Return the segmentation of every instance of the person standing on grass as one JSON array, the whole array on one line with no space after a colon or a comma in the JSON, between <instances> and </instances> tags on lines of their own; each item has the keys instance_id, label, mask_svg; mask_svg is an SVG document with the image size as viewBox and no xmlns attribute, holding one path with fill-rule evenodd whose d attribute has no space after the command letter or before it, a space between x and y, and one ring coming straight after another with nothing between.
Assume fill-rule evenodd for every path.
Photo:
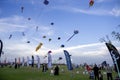
<instances>
[{"instance_id":1,"label":"person standing on grass","mask_svg":"<svg viewBox=\"0 0 120 80\"><path fill-rule=\"evenodd\" d=\"M15 69L17 69L17 59L15 57Z\"/></svg>"},{"instance_id":2,"label":"person standing on grass","mask_svg":"<svg viewBox=\"0 0 120 80\"><path fill-rule=\"evenodd\" d=\"M106 68L107 76L107 80L112 80L113 80L112 75L112 69L109 65L108 63ZM109 79L109 78L110 78L111 79Z\"/></svg>"},{"instance_id":3,"label":"person standing on grass","mask_svg":"<svg viewBox=\"0 0 120 80\"><path fill-rule=\"evenodd\" d=\"M99 80L99 73L98 75L99 69L95 63L95 66L93 68L95 80Z\"/></svg>"},{"instance_id":4,"label":"person standing on grass","mask_svg":"<svg viewBox=\"0 0 120 80\"><path fill-rule=\"evenodd\" d=\"M59 68L57 64L54 70L54 75L59 75Z\"/></svg>"},{"instance_id":5,"label":"person standing on grass","mask_svg":"<svg viewBox=\"0 0 120 80\"><path fill-rule=\"evenodd\" d=\"M99 80L103 80L103 76L100 70L99 72Z\"/></svg>"},{"instance_id":6,"label":"person standing on grass","mask_svg":"<svg viewBox=\"0 0 120 80\"><path fill-rule=\"evenodd\" d=\"M34 67L34 56L32 54L32 67Z\"/></svg>"}]
</instances>

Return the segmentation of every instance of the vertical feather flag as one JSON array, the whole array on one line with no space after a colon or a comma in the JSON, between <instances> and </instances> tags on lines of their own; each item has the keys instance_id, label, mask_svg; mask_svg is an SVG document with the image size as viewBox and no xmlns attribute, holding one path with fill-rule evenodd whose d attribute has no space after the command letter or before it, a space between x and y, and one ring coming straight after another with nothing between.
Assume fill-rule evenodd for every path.
<instances>
[{"instance_id":1,"label":"vertical feather flag","mask_svg":"<svg viewBox=\"0 0 120 80\"><path fill-rule=\"evenodd\" d=\"M48 51L48 68L51 68L52 66L52 62L51 51Z\"/></svg>"},{"instance_id":2,"label":"vertical feather flag","mask_svg":"<svg viewBox=\"0 0 120 80\"><path fill-rule=\"evenodd\" d=\"M29 56L27 56L27 66L29 66L29 60L30 62Z\"/></svg>"},{"instance_id":3,"label":"vertical feather flag","mask_svg":"<svg viewBox=\"0 0 120 80\"><path fill-rule=\"evenodd\" d=\"M115 46L110 43L105 43L109 51L112 58L113 62L115 66L115 70L116 68L119 76L120 78L120 55L118 51L115 47Z\"/></svg>"},{"instance_id":4,"label":"vertical feather flag","mask_svg":"<svg viewBox=\"0 0 120 80\"><path fill-rule=\"evenodd\" d=\"M37 66L39 70L40 67L40 58L37 54Z\"/></svg>"},{"instance_id":5,"label":"vertical feather flag","mask_svg":"<svg viewBox=\"0 0 120 80\"><path fill-rule=\"evenodd\" d=\"M3 47L3 44L1 39L0 41L0 45L1 43L0 48L0 58L1 56L2 51Z\"/></svg>"},{"instance_id":6,"label":"vertical feather flag","mask_svg":"<svg viewBox=\"0 0 120 80\"><path fill-rule=\"evenodd\" d=\"M68 69L69 70L73 70L73 69L70 56L68 52L69 51L64 50L65 58L66 56L66 61Z\"/></svg>"}]
</instances>

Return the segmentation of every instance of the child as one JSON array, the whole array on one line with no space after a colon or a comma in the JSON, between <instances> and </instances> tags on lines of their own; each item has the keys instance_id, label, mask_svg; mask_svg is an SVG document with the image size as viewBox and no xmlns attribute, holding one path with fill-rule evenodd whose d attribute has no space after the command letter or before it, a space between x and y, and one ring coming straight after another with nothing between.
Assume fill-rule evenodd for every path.
<instances>
[{"instance_id":1,"label":"child","mask_svg":"<svg viewBox=\"0 0 120 80\"><path fill-rule=\"evenodd\" d=\"M54 71L53 68L51 68L50 75L54 75Z\"/></svg>"},{"instance_id":2,"label":"child","mask_svg":"<svg viewBox=\"0 0 120 80\"><path fill-rule=\"evenodd\" d=\"M92 80L94 80L94 73L92 69L89 73L90 75L89 79L90 78Z\"/></svg>"},{"instance_id":3,"label":"child","mask_svg":"<svg viewBox=\"0 0 120 80\"><path fill-rule=\"evenodd\" d=\"M99 72L99 80L103 80L103 76L100 70Z\"/></svg>"}]
</instances>

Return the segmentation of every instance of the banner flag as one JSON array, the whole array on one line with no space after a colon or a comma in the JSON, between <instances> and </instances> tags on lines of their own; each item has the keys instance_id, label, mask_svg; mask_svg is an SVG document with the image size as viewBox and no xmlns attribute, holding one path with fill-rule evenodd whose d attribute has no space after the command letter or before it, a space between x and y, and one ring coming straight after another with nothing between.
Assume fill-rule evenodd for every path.
<instances>
[{"instance_id":1,"label":"banner flag","mask_svg":"<svg viewBox=\"0 0 120 80\"><path fill-rule=\"evenodd\" d=\"M52 60L51 53L48 52L48 68L51 68L52 66Z\"/></svg>"},{"instance_id":2,"label":"banner flag","mask_svg":"<svg viewBox=\"0 0 120 80\"><path fill-rule=\"evenodd\" d=\"M39 70L40 67L40 58L37 54L37 66Z\"/></svg>"},{"instance_id":3,"label":"banner flag","mask_svg":"<svg viewBox=\"0 0 120 80\"><path fill-rule=\"evenodd\" d=\"M70 56L72 55L69 55L68 51L64 50L64 52L65 56L68 69L69 70L73 70L73 69Z\"/></svg>"},{"instance_id":4,"label":"banner flag","mask_svg":"<svg viewBox=\"0 0 120 80\"><path fill-rule=\"evenodd\" d=\"M112 58L113 62L115 66L116 71L117 70L119 76L120 78L120 55L118 51L115 46L110 43L105 43L109 51Z\"/></svg>"},{"instance_id":5,"label":"banner flag","mask_svg":"<svg viewBox=\"0 0 120 80\"><path fill-rule=\"evenodd\" d=\"M1 56L3 47L3 43L1 39L0 41L0 58Z\"/></svg>"}]
</instances>

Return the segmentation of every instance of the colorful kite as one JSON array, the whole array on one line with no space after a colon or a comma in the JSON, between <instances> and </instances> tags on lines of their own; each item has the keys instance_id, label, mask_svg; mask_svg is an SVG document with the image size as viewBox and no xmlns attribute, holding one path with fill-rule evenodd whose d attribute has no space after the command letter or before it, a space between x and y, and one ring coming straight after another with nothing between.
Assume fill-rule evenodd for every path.
<instances>
[{"instance_id":1,"label":"colorful kite","mask_svg":"<svg viewBox=\"0 0 120 80\"><path fill-rule=\"evenodd\" d=\"M38 51L41 47L43 44L44 43L40 43L36 48L36 51Z\"/></svg>"},{"instance_id":2,"label":"colorful kite","mask_svg":"<svg viewBox=\"0 0 120 80\"><path fill-rule=\"evenodd\" d=\"M94 5L94 0L90 0L89 5L90 7Z\"/></svg>"},{"instance_id":3,"label":"colorful kite","mask_svg":"<svg viewBox=\"0 0 120 80\"><path fill-rule=\"evenodd\" d=\"M75 35L79 33L79 31L78 30L74 30L74 34L66 41L68 41Z\"/></svg>"}]
</instances>

